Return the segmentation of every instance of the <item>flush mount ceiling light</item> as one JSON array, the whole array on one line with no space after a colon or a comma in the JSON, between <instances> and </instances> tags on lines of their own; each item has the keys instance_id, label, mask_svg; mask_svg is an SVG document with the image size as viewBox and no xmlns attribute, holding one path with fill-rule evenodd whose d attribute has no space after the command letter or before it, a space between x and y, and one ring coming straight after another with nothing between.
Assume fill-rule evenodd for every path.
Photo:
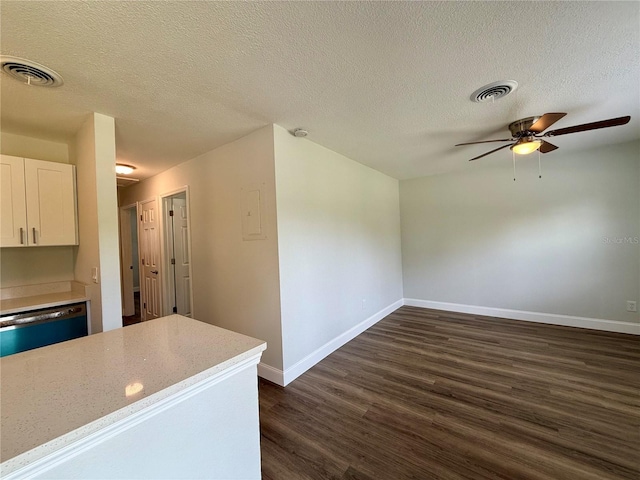
<instances>
[{"instance_id":1,"label":"flush mount ceiling light","mask_svg":"<svg viewBox=\"0 0 640 480\"><path fill-rule=\"evenodd\" d=\"M133 166L124 164L116 164L115 170L116 174L123 175L128 175L132 173L135 169Z\"/></svg>"},{"instance_id":2,"label":"flush mount ceiling light","mask_svg":"<svg viewBox=\"0 0 640 480\"><path fill-rule=\"evenodd\" d=\"M540 148L542 144L542 140L531 137L527 137L521 138L513 145L509 148L515 153L521 155L526 155L532 153Z\"/></svg>"},{"instance_id":3,"label":"flush mount ceiling light","mask_svg":"<svg viewBox=\"0 0 640 480\"><path fill-rule=\"evenodd\" d=\"M55 71L35 62L25 59L17 57L2 55L0 58L0 68L2 72L12 77L29 86L57 87L63 85L64 82L61 76Z\"/></svg>"}]
</instances>

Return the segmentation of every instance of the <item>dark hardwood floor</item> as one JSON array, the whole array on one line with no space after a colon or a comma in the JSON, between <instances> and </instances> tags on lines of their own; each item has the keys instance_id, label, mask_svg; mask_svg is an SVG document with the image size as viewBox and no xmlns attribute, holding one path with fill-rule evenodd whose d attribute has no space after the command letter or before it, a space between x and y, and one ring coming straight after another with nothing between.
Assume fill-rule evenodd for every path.
<instances>
[{"instance_id":1,"label":"dark hardwood floor","mask_svg":"<svg viewBox=\"0 0 640 480\"><path fill-rule=\"evenodd\" d=\"M262 468L264 480L323 479L586 479L640 479L640 339L634 336L458 314L404 306L331 355L283 389L260 379L260 403Z\"/></svg>"},{"instance_id":2,"label":"dark hardwood floor","mask_svg":"<svg viewBox=\"0 0 640 480\"><path fill-rule=\"evenodd\" d=\"M135 310L134 315L128 316L123 316L123 326L127 326L139 323L143 320L141 318L140 301L140 292L134 292L134 302Z\"/></svg>"}]
</instances>

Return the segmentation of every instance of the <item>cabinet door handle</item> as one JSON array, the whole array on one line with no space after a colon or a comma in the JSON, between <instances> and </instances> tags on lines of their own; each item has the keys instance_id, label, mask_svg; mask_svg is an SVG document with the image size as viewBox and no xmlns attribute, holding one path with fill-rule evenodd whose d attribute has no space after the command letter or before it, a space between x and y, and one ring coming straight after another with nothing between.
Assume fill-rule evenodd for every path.
<instances>
[{"instance_id":1,"label":"cabinet door handle","mask_svg":"<svg viewBox=\"0 0 640 480\"><path fill-rule=\"evenodd\" d=\"M33 236L33 243L35 244L37 243L36 238L36 228L34 227L32 228Z\"/></svg>"},{"instance_id":2,"label":"cabinet door handle","mask_svg":"<svg viewBox=\"0 0 640 480\"><path fill-rule=\"evenodd\" d=\"M20 240L20 244L23 245L24 243L24 231L23 227L20 227L19 230Z\"/></svg>"}]
</instances>

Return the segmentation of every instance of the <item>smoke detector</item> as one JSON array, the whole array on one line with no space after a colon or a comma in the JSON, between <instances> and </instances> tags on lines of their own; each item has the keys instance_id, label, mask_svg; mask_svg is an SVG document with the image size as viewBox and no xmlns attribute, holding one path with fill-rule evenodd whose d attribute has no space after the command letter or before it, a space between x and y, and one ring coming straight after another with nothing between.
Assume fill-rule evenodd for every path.
<instances>
[{"instance_id":1,"label":"smoke detector","mask_svg":"<svg viewBox=\"0 0 640 480\"><path fill-rule=\"evenodd\" d=\"M0 58L0 68L2 72L18 80L22 83L32 86L55 87L61 86L64 82L62 77L55 71L35 62L22 58L2 55Z\"/></svg>"},{"instance_id":2,"label":"smoke detector","mask_svg":"<svg viewBox=\"0 0 640 480\"><path fill-rule=\"evenodd\" d=\"M485 102L492 102L508 95L516 89L519 84L513 80L504 80L491 83L480 88L473 93L470 98L472 101L480 103Z\"/></svg>"},{"instance_id":3,"label":"smoke detector","mask_svg":"<svg viewBox=\"0 0 640 480\"><path fill-rule=\"evenodd\" d=\"M308 131L304 129L300 128L297 128L292 131L292 135L293 135L296 137L302 138L307 136L308 135Z\"/></svg>"}]
</instances>

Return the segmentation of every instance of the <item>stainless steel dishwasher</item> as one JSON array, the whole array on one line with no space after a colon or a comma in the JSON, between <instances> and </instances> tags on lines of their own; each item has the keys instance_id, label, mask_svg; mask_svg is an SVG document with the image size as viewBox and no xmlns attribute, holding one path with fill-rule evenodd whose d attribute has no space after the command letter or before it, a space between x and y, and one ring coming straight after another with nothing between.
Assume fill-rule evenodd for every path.
<instances>
[{"instance_id":1,"label":"stainless steel dishwasher","mask_svg":"<svg viewBox=\"0 0 640 480\"><path fill-rule=\"evenodd\" d=\"M0 357L88 335L87 316L85 302L53 308L43 309L16 314L11 314L0 317Z\"/></svg>"}]
</instances>

